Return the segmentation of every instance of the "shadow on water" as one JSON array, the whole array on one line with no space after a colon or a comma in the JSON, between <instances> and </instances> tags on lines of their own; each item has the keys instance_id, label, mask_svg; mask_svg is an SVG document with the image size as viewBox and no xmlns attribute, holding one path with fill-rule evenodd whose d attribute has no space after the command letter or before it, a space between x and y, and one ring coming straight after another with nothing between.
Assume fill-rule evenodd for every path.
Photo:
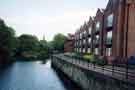
<instances>
[{"instance_id":1,"label":"shadow on water","mask_svg":"<svg viewBox=\"0 0 135 90\"><path fill-rule=\"evenodd\" d=\"M53 69L57 76L60 80L64 87L68 90L82 90L80 86L79 86L74 82L67 76L62 72L52 66L50 67Z\"/></svg>"}]
</instances>

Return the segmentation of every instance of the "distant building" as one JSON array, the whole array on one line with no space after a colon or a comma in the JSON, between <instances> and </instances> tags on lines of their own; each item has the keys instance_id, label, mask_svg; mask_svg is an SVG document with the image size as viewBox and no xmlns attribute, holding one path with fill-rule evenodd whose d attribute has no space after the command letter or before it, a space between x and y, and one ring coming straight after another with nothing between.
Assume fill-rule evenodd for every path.
<instances>
[{"instance_id":1,"label":"distant building","mask_svg":"<svg viewBox=\"0 0 135 90\"><path fill-rule=\"evenodd\" d=\"M74 35L72 34L68 34L68 36L67 40L64 45L64 50L65 54L67 52L73 52L74 50Z\"/></svg>"}]
</instances>

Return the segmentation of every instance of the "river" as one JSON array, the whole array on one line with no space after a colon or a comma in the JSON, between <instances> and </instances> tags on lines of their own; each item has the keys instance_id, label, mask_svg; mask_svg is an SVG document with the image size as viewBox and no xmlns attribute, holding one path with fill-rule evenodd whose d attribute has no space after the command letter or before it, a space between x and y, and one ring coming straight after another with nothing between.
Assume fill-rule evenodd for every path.
<instances>
[{"instance_id":1,"label":"river","mask_svg":"<svg viewBox=\"0 0 135 90\"><path fill-rule=\"evenodd\" d=\"M17 62L10 66L6 68L0 70L0 90L78 90L77 87L76 87L66 78L61 79L59 75L59 74L56 73L55 70L52 69L50 65L51 61L49 60L46 64L42 64L42 63L38 61L34 62ZM68 84L67 82L68 80Z\"/></svg>"}]
</instances>

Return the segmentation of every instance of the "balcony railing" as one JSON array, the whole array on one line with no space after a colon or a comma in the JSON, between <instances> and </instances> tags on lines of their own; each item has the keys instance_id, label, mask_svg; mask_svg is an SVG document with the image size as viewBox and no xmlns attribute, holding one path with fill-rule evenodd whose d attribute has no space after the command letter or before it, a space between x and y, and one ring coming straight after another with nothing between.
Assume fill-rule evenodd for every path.
<instances>
[{"instance_id":1,"label":"balcony railing","mask_svg":"<svg viewBox=\"0 0 135 90\"><path fill-rule=\"evenodd\" d=\"M99 34L100 29L95 29L94 33L97 34Z\"/></svg>"},{"instance_id":2,"label":"balcony railing","mask_svg":"<svg viewBox=\"0 0 135 90\"><path fill-rule=\"evenodd\" d=\"M112 38L107 38L106 41L107 46L108 45L112 45Z\"/></svg>"},{"instance_id":3,"label":"balcony railing","mask_svg":"<svg viewBox=\"0 0 135 90\"><path fill-rule=\"evenodd\" d=\"M95 39L97 40L94 40L95 45L98 45L100 43L100 39Z\"/></svg>"}]
</instances>

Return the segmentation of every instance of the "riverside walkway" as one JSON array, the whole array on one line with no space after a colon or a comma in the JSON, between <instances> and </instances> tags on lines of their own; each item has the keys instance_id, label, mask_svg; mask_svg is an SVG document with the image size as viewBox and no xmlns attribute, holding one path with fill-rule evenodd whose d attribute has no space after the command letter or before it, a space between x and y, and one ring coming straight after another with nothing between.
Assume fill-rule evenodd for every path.
<instances>
[{"instance_id":1,"label":"riverside walkway","mask_svg":"<svg viewBox=\"0 0 135 90\"><path fill-rule=\"evenodd\" d=\"M81 60L66 56L62 54L58 54L60 55L56 55L52 56L54 57L65 62L72 64L80 68L91 71L97 72L104 75L108 76L115 79L123 81L127 83L129 83L135 85L135 69L132 69L120 67L112 65L113 66L109 65L103 66L95 65L91 63L89 63L85 61Z\"/></svg>"}]
</instances>

